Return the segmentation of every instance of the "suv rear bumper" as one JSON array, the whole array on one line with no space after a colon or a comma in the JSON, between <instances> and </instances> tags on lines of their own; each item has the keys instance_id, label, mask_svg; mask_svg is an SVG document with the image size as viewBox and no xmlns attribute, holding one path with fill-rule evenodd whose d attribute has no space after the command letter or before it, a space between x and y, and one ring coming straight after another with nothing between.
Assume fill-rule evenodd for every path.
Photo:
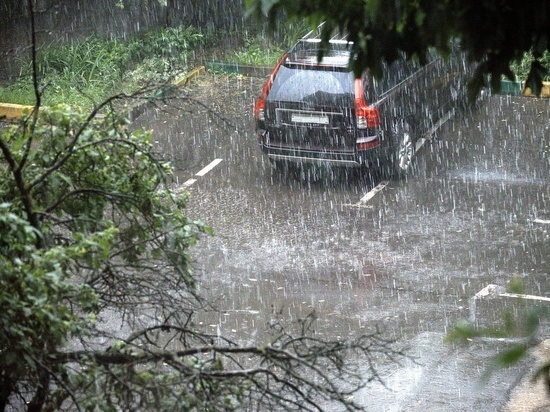
<instances>
[{"instance_id":1,"label":"suv rear bumper","mask_svg":"<svg viewBox=\"0 0 550 412\"><path fill-rule=\"evenodd\" d=\"M298 163L305 163L321 165L327 165L347 167L367 167L373 164L378 165L385 162L388 156L388 149L380 145L364 150L335 151L323 150L310 150L302 148L290 147L286 147L267 145L264 138L266 131L260 129L258 132L258 139L262 150L271 160Z\"/></svg>"}]
</instances>

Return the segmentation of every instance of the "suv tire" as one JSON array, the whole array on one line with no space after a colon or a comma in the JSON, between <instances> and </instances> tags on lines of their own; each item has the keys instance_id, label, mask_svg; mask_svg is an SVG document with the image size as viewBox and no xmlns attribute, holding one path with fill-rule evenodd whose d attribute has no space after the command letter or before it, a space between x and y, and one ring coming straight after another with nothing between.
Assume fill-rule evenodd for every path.
<instances>
[{"instance_id":1,"label":"suv tire","mask_svg":"<svg viewBox=\"0 0 550 412\"><path fill-rule=\"evenodd\" d=\"M406 177L410 173L413 168L415 155L415 143L413 133L413 129L408 121L400 120L395 122L392 128L393 144L394 151L392 154L391 174L393 178L402 179Z\"/></svg>"}]
</instances>

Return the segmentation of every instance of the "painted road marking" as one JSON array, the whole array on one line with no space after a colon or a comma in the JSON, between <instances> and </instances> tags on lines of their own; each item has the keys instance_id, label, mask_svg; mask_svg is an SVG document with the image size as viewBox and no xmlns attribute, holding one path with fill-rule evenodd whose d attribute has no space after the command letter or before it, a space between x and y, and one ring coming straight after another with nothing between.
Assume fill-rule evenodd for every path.
<instances>
[{"instance_id":1,"label":"painted road marking","mask_svg":"<svg viewBox=\"0 0 550 412\"><path fill-rule=\"evenodd\" d=\"M191 186L193 184L198 180L196 179L190 179L186 181L182 184L182 187L186 188L187 187Z\"/></svg>"},{"instance_id":2,"label":"painted road marking","mask_svg":"<svg viewBox=\"0 0 550 412\"><path fill-rule=\"evenodd\" d=\"M453 117L455 112L453 108L443 116L443 117L430 128L425 135L425 137L419 138L415 145L415 155L422 147L440 127ZM369 208L373 206L367 205L367 204L372 198L386 187L390 183L387 181L381 181L377 186L372 189L355 204L347 204L344 206L359 207L365 207Z\"/></svg>"},{"instance_id":3,"label":"painted road marking","mask_svg":"<svg viewBox=\"0 0 550 412\"><path fill-rule=\"evenodd\" d=\"M381 181L377 186L372 189L364 196L360 199L358 203L366 203L373 198L376 194L384 189L389 183L388 181Z\"/></svg>"},{"instance_id":4,"label":"painted road marking","mask_svg":"<svg viewBox=\"0 0 550 412\"><path fill-rule=\"evenodd\" d=\"M425 143L428 139L424 138L420 138L416 143L415 148L415 153L419 151L420 149Z\"/></svg>"},{"instance_id":5,"label":"painted road marking","mask_svg":"<svg viewBox=\"0 0 550 412\"><path fill-rule=\"evenodd\" d=\"M503 286L493 284L489 284L478 292L470 299L469 306L469 323L476 323L477 313L477 301L485 298L491 300L489 299L497 297L504 298L508 298L522 300L529 300L550 303L550 297L541 296L524 294L510 293L506 292Z\"/></svg>"},{"instance_id":6,"label":"painted road marking","mask_svg":"<svg viewBox=\"0 0 550 412\"><path fill-rule=\"evenodd\" d=\"M506 297L522 299L531 300L543 301L550 302L550 297L541 296L524 294L512 293L506 292L504 287L492 284L489 284L473 296L477 299L490 297Z\"/></svg>"},{"instance_id":7,"label":"painted road marking","mask_svg":"<svg viewBox=\"0 0 550 412\"><path fill-rule=\"evenodd\" d=\"M374 196L385 188L389 183L389 181L382 181L362 197L357 203L353 204L348 204L345 206L358 207L372 207L367 205L367 201L368 203Z\"/></svg>"},{"instance_id":8,"label":"painted road marking","mask_svg":"<svg viewBox=\"0 0 550 412\"><path fill-rule=\"evenodd\" d=\"M197 173L196 172L196 176L200 176L201 177L208 173L209 172L221 162L224 160L222 159L215 159L215 160L201 170Z\"/></svg>"},{"instance_id":9,"label":"painted road marking","mask_svg":"<svg viewBox=\"0 0 550 412\"><path fill-rule=\"evenodd\" d=\"M433 134L446 123L446 122L454 117L455 111L454 109L451 109L428 130L425 135L416 142L415 149L415 153L419 151L422 146L426 143L426 141L431 139Z\"/></svg>"},{"instance_id":10,"label":"painted road marking","mask_svg":"<svg viewBox=\"0 0 550 412\"><path fill-rule=\"evenodd\" d=\"M212 162L195 174L195 176L203 177L205 175L213 169L220 163L224 160L219 158L212 161ZM194 184L197 180L198 179L192 178L186 181L182 184L182 188L186 188L189 187Z\"/></svg>"}]
</instances>

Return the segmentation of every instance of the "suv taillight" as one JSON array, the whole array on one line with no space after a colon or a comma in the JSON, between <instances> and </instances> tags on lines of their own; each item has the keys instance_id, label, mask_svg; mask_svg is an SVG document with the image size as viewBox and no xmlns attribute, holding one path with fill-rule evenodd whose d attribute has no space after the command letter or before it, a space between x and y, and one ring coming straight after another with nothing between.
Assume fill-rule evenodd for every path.
<instances>
[{"instance_id":1,"label":"suv taillight","mask_svg":"<svg viewBox=\"0 0 550 412\"><path fill-rule=\"evenodd\" d=\"M254 105L254 116L256 120L263 121L265 120L265 96L264 98L262 93L262 97L257 98Z\"/></svg>"},{"instance_id":2,"label":"suv taillight","mask_svg":"<svg viewBox=\"0 0 550 412\"><path fill-rule=\"evenodd\" d=\"M262 90L261 96L256 99L254 106L254 116L256 120L263 121L265 120L265 102L270 89L273 83L273 81L280 66L285 60L287 58L287 54L284 54L273 69Z\"/></svg>"},{"instance_id":3,"label":"suv taillight","mask_svg":"<svg viewBox=\"0 0 550 412\"><path fill-rule=\"evenodd\" d=\"M375 107L367 105L364 99L362 79L355 79L355 108L356 122L357 128L363 129L370 128L375 128L380 126L380 119L378 110Z\"/></svg>"}]
</instances>

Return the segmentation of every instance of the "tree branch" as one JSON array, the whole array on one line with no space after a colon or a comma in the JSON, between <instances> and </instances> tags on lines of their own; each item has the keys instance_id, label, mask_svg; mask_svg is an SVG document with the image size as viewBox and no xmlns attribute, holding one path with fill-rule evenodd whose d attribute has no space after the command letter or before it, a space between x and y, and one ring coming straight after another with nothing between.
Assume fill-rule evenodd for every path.
<instances>
[{"instance_id":1,"label":"tree branch","mask_svg":"<svg viewBox=\"0 0 550 412\"><path fill-rule=\"evenodd\" d=\"M18 165L11 151L4 141L4 140L0 138L0 148L9 167L10 171L13 176L16 186L19 192L21 201L28 220L31 225L35 230L37 234L36 239L36 248L41 249L44 245L40 223L34 210L33 204L29 189L25 185L25 184L21 168Z\"/></svg>"}]
</instances>

